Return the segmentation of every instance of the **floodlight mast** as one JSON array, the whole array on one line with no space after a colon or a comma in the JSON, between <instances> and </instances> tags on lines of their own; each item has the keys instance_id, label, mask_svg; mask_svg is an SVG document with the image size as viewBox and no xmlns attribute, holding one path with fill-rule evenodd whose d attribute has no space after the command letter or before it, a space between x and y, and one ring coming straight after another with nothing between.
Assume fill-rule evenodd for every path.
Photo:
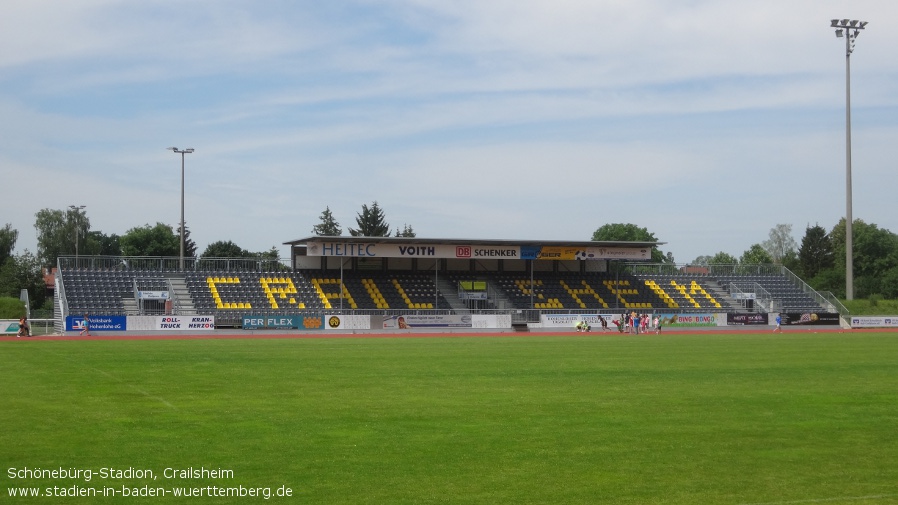
<instances>
[{"instance_id":1,"label":"floodlight mast","mask_svg":"<svg viewBox=\"0 0 898 505\"><path fill-rule=\"evenodd\" d=\"M850 56L854 49L856 38L869 22L846 19L832 19L831 28L836 28L835 35L840 38L844 36L846 43L846 218L845 222L846 244L846 300L853 300L854 296L853 275L853 235L851 155L851 118L850 95Z\"/></svg>"},{"instance_id":2,"label":"floodlight mast","mask_svg":"<svg viewBox=\"0 0 898 505\"><path fill-rule=\"evenodd\" d=\"M180 238L180 245L179 268L182 272L184 269L185 243L185 220L184 216L185 200L185 177L184 172L185 158L185 154L193 153L195 149L191 148L180 150L176 147L170 147L166 149L181 154L182 159L181 170L181 205Z\"/></svg>"}]
</instances>

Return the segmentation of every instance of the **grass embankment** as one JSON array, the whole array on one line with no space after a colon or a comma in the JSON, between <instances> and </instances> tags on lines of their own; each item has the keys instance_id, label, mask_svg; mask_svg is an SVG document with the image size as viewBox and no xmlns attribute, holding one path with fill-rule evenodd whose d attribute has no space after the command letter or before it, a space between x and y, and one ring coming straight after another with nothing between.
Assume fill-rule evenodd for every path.
<instances>
[{"instance_id":1,"label":"grass embankment","mask_svg":"<svg viewBox=\"0 0 898 505\"><path fill-rule=\"evenodd\" d=\"M841 300L842 302L852 315L898 315L898 300L886 300L876 298L872 299Z\"/></svg>"}]
</instances>

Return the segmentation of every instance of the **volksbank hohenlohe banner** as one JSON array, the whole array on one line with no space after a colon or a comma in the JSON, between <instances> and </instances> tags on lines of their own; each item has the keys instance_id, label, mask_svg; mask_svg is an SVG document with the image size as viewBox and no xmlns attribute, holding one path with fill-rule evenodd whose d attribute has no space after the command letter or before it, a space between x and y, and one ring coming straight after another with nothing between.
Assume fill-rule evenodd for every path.
<instances>
[{"instance_id":1,"label":"volksbank hohenlohe banner","mask_svg":"<svg viewBox=\"0 0 898 505\"><path fill-rule=\"evenodd\" d=\"M114 316L88 315L89 319L88 330L92 332L115 331L124 331L128 328L126 316ZM84 316L67 316L65 321L66 331L82 331L84 328Z\"/></svg>"},{"instance_id":2,"label":"volksbank hohenlohe banner","mask_svg":"<svg viewBox=\"0 0 898 505\"><path fill-rule=\"evenodd\" d=\"M869 327L873 328L880 327L894 328L898 327L898 316L852 316L850 320L852 327Z\"/></svg>"},{"instance_id":3,"label":"volksbank hohenlohe banner","mask_svg":"<svg viewBox=\"0 0 898 505\"><path fill-rule=\"evenodd\" d=\"M587 247L583 248L548 246L483 246L475 244L467 245L405 245L361 242L351 243L316 241L307 243L307 256L355 257L368 258L379 257L383 258L398 257L421 258L521 259L544 260L606 260L610 259L641 260L651 259L651 248L623 247L619 248L607 247Z\"/></svg>"}]
</instances>

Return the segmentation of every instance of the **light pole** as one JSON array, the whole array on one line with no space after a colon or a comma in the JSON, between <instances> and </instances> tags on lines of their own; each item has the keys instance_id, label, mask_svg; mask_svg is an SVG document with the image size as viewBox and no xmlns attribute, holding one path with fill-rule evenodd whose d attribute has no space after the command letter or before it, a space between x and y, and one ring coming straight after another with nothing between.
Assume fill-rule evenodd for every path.
<instances>
[{"instance_id":1,"label":"light pole","mask_svg":"<svg viewBox=\"0 0 898 505\"><path fill-rule=\"evenodd\" d=\"M180 232L180 246L179 269L183 271L184 269L185 241L185 222L184 215L185 199L184 194L185 178L184 174L185 154L193 153L195 149L191 148L180 150L176 147L169 147L167 149L180 154L182 159L181 172L181 209Z\"/></svg>"},{"instance_id":2,"label":"light pole","mask_svg":"<svg viewBox=\"0 0 898 505\"><path fill-rule=\"evenodd\" d=\"M79 234L80 232L79 227L81 219L80 218L80 212L87 207L84 205L77 206L73 205L69 205L70 212L74 212L76 219L74 222L75 234L75 246L76 268L78 263L79 247Z\"/></svg>"},{"instance_id":3,"label":"light pole","mask_svg":"<svg viewBox=\"0 0 898 505\"><path fill-rule=\"evenodd\" d=\"M853 260L852 195L851 158L851 118L850 95L850 56L854 49L855 41L861 31L869 22L847 19L833 19L830 26L835 29L835 35L840 38L844 35L846 42L846 219L845 223L846 243L846 300L853 300L854 291L853 286Z\"/></svg>"}]
</instances>

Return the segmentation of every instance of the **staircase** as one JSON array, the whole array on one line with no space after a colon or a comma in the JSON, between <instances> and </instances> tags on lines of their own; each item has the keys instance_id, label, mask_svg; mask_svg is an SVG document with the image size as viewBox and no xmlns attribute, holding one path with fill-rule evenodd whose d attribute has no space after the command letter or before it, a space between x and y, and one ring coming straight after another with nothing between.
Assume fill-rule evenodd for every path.
<instances>
[{"instance_id":1,"label":"staircase","mask_svg":"<svg viewBox=\"0 0 898 505\"><path fill-rule=\"evenodd\" d=\"M140 315L137 300L132 296L127 297L122 297L124 311L126 315Z\"/></svg>"},{"instance_id":2,"label":"staircase","mask_svg":"<svg viewBox=\"0 0 898 505\"><path fill-rule=\"evenodd\" d=\"M446 279L439 279L437 285L438 288L443 297L449 304L451 309L457 313L467 313L468 309L462 300L459 299L457 295L458 289L453 283Z\"/></svg>"},{"instance_id":3,"label":"staircase","mask_svg":"<svg viewBox=\"0 0 898 505\"><path fill-rule=\"evenodd\" d=\"M173 310L176 314L183 315L196 315L197 311L191 297L183 274L177 274L177 276L169 276L168 279Z\"/></svg>"},{"instance_id":4,"label":"staircase","mask_svg":"<svg viewBox=\"0 0 898 505\"><path fill-rule=\"evenodd\" d=\"M705 283L705 287L710 295L721 304L724 309L729 309L738 312L746 310L741 302L733 298L717 281L707 280Z\"/></svg>"}]
</instances>

